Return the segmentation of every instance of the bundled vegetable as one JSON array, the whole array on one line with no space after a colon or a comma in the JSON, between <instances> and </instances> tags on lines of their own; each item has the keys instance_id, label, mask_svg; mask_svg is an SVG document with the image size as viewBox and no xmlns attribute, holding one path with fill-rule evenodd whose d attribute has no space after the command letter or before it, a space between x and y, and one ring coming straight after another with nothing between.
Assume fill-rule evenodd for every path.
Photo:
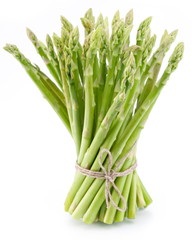
<instances>
[{"instance_id":1,"label":"bundled vegetable","mask_svg":"<svg viewBox=\"0 0 192 240\"><path fill-rule=\"evenodd\" d=\"M13 55L21 64L59 116L75 141L77 155L76 172L74 181L65 202L65 208L75 219L82 219L86 223L91 223L99 221L109 224L122 221L126 218L135 218L137 208L147 207L152 201L136 171L136 149L138 138L155 103L171 74L176 68L183 55L184 48L183 43L179 43L175 48L162 75L158 77L164 57L177 35L177 31L169 33L165 31L156 51L152 52L156 39L155 35L151 36L150 25L151 17L144 20L137 29L136 45L130 45L130 33L132 29L133 15L132 10L127 13L125 19L121 19L119 12L115 13L112 23L112 34L109 34L108 20L100 14L96 22L90 8L81 20L85 30L85 39L83 45L79 42L79 30L72 25L66 18L61 17L62 27L60 36L54 34L52 38L47 34L46 45L38 40L34 33L27 29L28 36L47 67L54 80L50 79L37 65L31 63L19 50L16 46L7 44L4 49Z\"/></svg>"}]
</instances>

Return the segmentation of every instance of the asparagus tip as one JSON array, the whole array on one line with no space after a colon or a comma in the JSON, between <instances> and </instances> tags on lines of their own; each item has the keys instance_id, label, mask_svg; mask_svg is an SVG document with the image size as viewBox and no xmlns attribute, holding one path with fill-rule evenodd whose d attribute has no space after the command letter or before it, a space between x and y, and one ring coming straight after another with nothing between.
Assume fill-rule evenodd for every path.
<instances>
[{"instance_id":1,"label":"asparagus tip","mask_svg":"<svg viewBox=\"0 0 192 240\"><path fill-rule=\"evenodd\" d=\"M69 40L69 45L71 50L76 51L78 50L79 34L79 30L78 27L76 27L72 30Z\"/></svg>"},{"instance_id":2,"label":"asparagus tip","mask_svg":"<svg viewBox=\"0 0 192 240\"><path fill-rule=\"evenodd\" d=\"M90 18L88 17L93 16L93 12L92 8L90 8L86 11L85 16L86 18Z\"/></svg>"},{"instance_id":3,"label":"asparagus tip","mask_svg":"<svg viewBox=\"0 0 192 240\"><path fill-rule=\"evenodd\" d=\"M60 18L63 28L64 28L69 32L71 32L73 30L73 26L64 16L60 16Z\"/></svg>"},{"instance_id":4,"label":"asparagus tip","mask_svg":"<svg viewBox=\"0 0 192 240\"><path fill-rule=\"evenodd\" d=\"M143 21L141 23L139 26L137 33L137 41L139 45L143 45L142 44L146 38L148 38L150 31L149 25L150 25L152 18L151 16L147 18Z\"/></svg>"},{"instance_id":5,"label":"asparagus tip","mask_svg":"<svg viewBox=\"0 0 192 240\"><path fill-rule=\"evenodd\" d=\"M93 15L92 8L89 8L85 14L83 18L80 18L81 21L83 26L84 26L86 33L87 34L88 34L93 31L93 30L95 26L95 17Z\"/></svg>"},{"instance_id":6,"label":"asparagus tip","mask_svg":"<svg viewBox=\"0 0 192 240\"><path fill-rule=\"evenodd\" d=\"M5 50L10 53L14 55L17 53L18 53L19 50L18 49L16 45L11 44L7 44L2 48Z\"/></svg>"},{"instance_id":7,"label":"asparagus tip","mask_svg":"<svg viewBox=\"0 0 192 240\"><path fill-rule=\"evenodd\" d=\"M148 27L152 20L152 16L150 16L146 18L140 25L142 27Z\"/></svg>"},{"instance_id":8,"label":"asparagus tip","mask_svg":"<svg viewBox=\"0 0 192 240\"><path fill-rule=\"evenodd\" d=\"M58 52L60 52L62 49L62 43L60 37L55 33L53 33L53 42Z\"/></svg>"},{"instance_id":9,"label":"asparagus tip","mask_svg":"<svg viewBox=\"0 0 192 240\"><path fill-rule=\"evenodd\" d=\"M28 28L26 28L26 32L28 37L32 42L36 42L37 40L37 39L34 33Z\"/></svg>"},{"instance_id":10,"label":"asparagus tip","mask_svg":"<svg viewBox=\"0 0 192 240\"><path fill-rule=\"evenodd\" d=\"M120 17L120 12L118 9L114 15L112 22L112 25L115 25L118 21L119 23Z\"/></svg>"},{"instance_id":11,"label":"asparagus tip","mask_svg":"<svg viewBox=\"0 0 192 240\"><path fill-rule=\"evenodd\" d=\"M169 60L168 65L166 69L166 71L169 75L170 74L177 68L178 64L181 60L183 56L184 50L184 43L182 42L180 42L175 48L172 55L171 56Z\"/></svg>"},{"instance_id":12,"label":"asparagus tip","mask_svg":"<svg viewBox=\"0 0 192 240\"><path fill-rule=\"evenodd\" d=\"M46 41L49 42L50 42L51 38L48 33L46 36Z\"/></svg>"},{"instance_id":13,"label":"asparagus tip","mask_svg":"<svg viewBox=\"0 0 192 240\"><path fill-rule=\"evenodd\" d=\"M133 9L132 9L126 14L125 21L125 22L127 25L131 25L133 22Z\"/></svg>"},{"instance_id":14,"label":"asparagus tip","mask_svg":"<svg viewBox=\"0 0 192 240\"><path fill-rule=\"evenodd\" d=\"M173 31L169 34L173 39L174 41L178 33L178 29L177 29Z\"/></svg>"}]
</instances>

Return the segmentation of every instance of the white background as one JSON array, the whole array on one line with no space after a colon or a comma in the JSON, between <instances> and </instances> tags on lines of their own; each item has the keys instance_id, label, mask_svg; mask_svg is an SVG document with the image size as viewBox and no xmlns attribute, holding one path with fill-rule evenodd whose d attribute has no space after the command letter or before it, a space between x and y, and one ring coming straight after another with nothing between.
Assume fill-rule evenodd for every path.
<instances>
[{"instance_id":1,"label":"white background","mask_svg":"<svg viewBox=\"0 0 192 240\"><path fill-rule=\"evenodd\" d=\"M85 239L134 239L150 240L171 239L192 239L192 196L191 192L192 174L191 140L192 132L192 119L191 115L192 91L192 18L190 1L163 0L159 1L149 0L112 1L107 0L87 1L62 0L44 1L37 0L29 1L19 0L15 1L7 0L1 2L0 17L0 239L38 240ZM99 223L88 225L72 219L70 215L63 211L63 203L74 176L75 150L72 139L60 120L15 59L2 49L5 43L14 43L34 62L40 65L44 71L45 67L25 34L25 27L31 28L41 40L45 39L46 33L59 32L60 24L60 15L64 15L75 25L81 26L79 19L89 7L92 7L96 17L101 12L111 19L113 14L119 9L123 17L132 7L134 11L134 29L132 33L132 43L134 43L136 29L141 21L149 16L153 16L152 26L152 32L157 34L159 41L164 29L171 31L178 28L179 32L176 42L185 41L185 55L178 69L173 75L162 93L149 119L141 137L138 148L139 173L154 202L146 209L138 212L137 219L112 225L106 225Z\"/></svg>"}]
</instances>

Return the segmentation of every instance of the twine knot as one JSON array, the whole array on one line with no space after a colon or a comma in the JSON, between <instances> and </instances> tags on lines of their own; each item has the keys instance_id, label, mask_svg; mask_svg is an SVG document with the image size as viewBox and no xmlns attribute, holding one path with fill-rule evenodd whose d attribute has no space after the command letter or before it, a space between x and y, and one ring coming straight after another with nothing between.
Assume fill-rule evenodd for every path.
<instances>
[{"instance_id":1,"label":"twine knot","mask_svg":"<svg viewBox=\"0 0 192 240\"><path fill-rule=\"evenodd\" d=\"M111 175L105 175L105 179L111 182L114 181L114 175L110 174Z\"/></svg>"},{"instance_id":2,"label":"twine knot","mask_svg":"<svg viewBox=\"0 0 192 240\"><path fill-rule=\"evenodd\" d=\"M89 170L84 168L80 166L76 163L76 169L82 174L86 176L92 177L105 180L105 197L107 209L109 207L110 203L112 204L114 208L120 211L126 211L127 207L127 205L125 199L115 183L115 179L118 177L126 176L133 172L136 168L137 167L137 163L135 162L131 167L126 170L121 172L117 172L117 170L123 164L130 154L135 144L134 144L130 151L123 158L119 160L114 169L112 168L113 162L113 158L111 152L107 149L102 149L99 155L98 164L99 162L100 167L102 170L102 172ZM122 201L123 203L123 208L120 208L114 201L110 190L111 186L112 186L114 190L115 190ZM101 160L104 152L108 153L108 158L109 160L107 168L103 165Z\"/></svg>"}]
</instances>

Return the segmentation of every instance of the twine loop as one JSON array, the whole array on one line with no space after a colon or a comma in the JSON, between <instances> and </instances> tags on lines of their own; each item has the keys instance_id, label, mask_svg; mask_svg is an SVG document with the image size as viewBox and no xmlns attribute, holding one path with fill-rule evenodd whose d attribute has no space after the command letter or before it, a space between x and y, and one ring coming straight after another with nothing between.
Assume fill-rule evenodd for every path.
<instances>
[{"instance_id":1,"label":"twine loop","mask_svg":"<svg viewBox=\"0 0 192 240\"><path fill-rule=\"evenodd\" d=\"M130 151L121 159L117 163L115 168L112 168L113 164L113 158L111 152L107 149L102 149L99 155L99 157L98 161L99 165L103 172L99 171L93 171L82 167L76 163L76 169L83 175L91 177L105 180L105 195L106 205L108 209L111 202L114 208L118 210L123 212L127 210L127 205L125 199L115 183L115 178L120 177L126 176L130 174L135 170L137 166L136 162L129 168L124 171L120 172L117 171L122 165L129 156L130 155L135 144L134 144ZM111 186L112 186L120 198L123 204L123 208L120 208L114 201L110 190ZM101 160L104 152L108 153L108 166L106 167L102 164Z\"/></svg>"}]
</instances>

